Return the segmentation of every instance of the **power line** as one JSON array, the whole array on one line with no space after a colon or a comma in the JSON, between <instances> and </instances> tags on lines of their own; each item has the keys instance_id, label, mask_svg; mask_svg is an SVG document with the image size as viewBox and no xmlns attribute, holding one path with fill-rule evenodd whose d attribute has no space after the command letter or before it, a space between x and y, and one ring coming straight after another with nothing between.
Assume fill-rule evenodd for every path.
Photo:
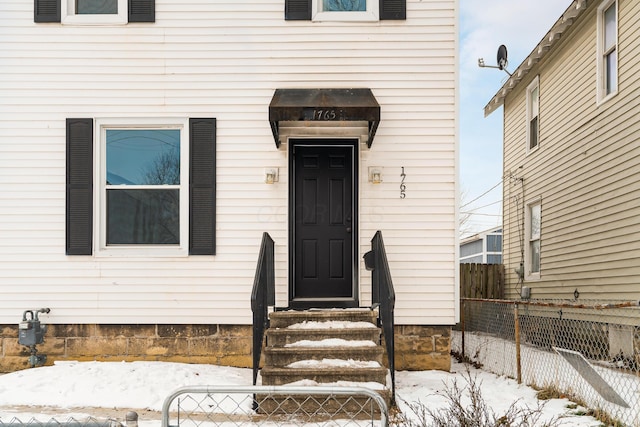
<instances>
[{"instance_id":1,"label":"power line","mask_svg":"<svg viewBox=\"0 0 640 427\"><path fill-rule=\"evenodd\" d=\"M498 183L482 194L474 199L468 202L461 206L459 207L462 208L469 205L474 202L483 197L489 193L504 182L501 179Z\"/></svg>"},{"instance_id":2,"label":"power line","mask_svg":"<svg viewBox=\"0 0 640 427\"><path fill-rule=\"evenodd\" d=\"M465 214L477 216L487 216L498 217L502 217L502 214L489 214L479 213L465 212L461 212L461 214Z\"/></svg>"},{"instance_id":3,"label":"power line","mask_svg":"<svg viewBox=\"0 0 640 427\"><path fill-rule=\"evenodd\" d=\"M501 203L502 203L502 200L497 200L499 201L496 201L486 205L474 208L470 211L460 212L462 213L466 213L473 214L475 211L488 207Z\"/></svg>"}]
</instances>

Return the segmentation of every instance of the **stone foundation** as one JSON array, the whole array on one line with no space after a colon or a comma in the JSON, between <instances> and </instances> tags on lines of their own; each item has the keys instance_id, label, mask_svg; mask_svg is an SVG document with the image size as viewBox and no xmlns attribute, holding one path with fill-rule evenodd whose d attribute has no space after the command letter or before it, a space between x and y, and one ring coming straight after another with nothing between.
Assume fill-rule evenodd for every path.
<instances>
[{"instance_id":1,"label":"stone foundation","mask_svg":"<svg viewBox=\"0 0 640 427\"><path fill-rule=\"evenodd\" d=\"M52 365L54 361L74 360L82 361L157 361L211 364L247 368L252 367L252 327L248 325L55 325L49 324L44 343L37 346L38 354L47 355L47 365ZM451 328L447 326L395 326L395 370L450 370L450 346ZM29 368L29 348L18 344L18 325L0 325L0 372L4 373Z\"/></svg>"},{"instance_id":2,"label":"stone foundation","mask_svg":"<svg viewBox=\"0 0 640 427\"><path fill-rule=\"evenodd\" d=\"M450 351L451 349L451 326L434 326L404 325L395 327L395 366L396 370L435 370L450 371L451 365Z\"/></svg>"}]
</instances>

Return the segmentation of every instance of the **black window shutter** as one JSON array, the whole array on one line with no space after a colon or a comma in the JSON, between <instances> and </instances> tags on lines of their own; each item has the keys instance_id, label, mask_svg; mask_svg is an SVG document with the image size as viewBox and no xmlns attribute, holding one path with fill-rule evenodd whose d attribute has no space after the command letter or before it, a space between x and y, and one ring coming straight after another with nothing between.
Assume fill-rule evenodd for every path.
<instances>
[{"instance_id":1,"label":"black window shutter","mask_svg":"<svg viewBox=\"0 0 640 427\"><path fill-rule=\"evenodd\" d=\"M155 0L128 0L128 22L155 22Z\"/></svg>"},{"instance_id":2,"label":"black window shutter","mask_svg":"<svg viewBox=\"0 0 640 427\"><path fill-rule=\"evenodd\" d=\"M61 0L34 0L34 22L38 23L57 22L61 22Z\"/></svg>"},{"instance_id":3,"label":"black window shutter","mask_svg":"<svg viewBox=\"0 0 640 427\"><path fill-rule=\"evenodd\" d=\"M285 0L285 20L311 20L312 0Z\"/></svg>"},{"instance_id":4,"label":"black window shutter","mask_svg":"<svg viewBox=\"0 0 640 427\"><path fill-rule=\"evenodd\" d=\"M379 6L380 10L380 20L406 20L406 0L380 0Z\"/></svg>"},{"instance_id":5,"label":"black window shutter","mask_svg":"<svg viewBox=\"0 0 640 427\"><path fill-rule=\"evenodd\" d=\"M67 119L66 124L66 255L91 255L93 242L93 121L90 117L89 118Z\"/></svg>"},{"instance_id":6,"label":"black window shutter","mask_svg":"<svg viewBox=\"0 0 640 427\"><path fill-rule=\"evenodd\" d=\"M190 156L189 210L190 214L189 255L215 255L216 177L216 118L193 118L189 120Z\"/></svg>"}]
</instances>

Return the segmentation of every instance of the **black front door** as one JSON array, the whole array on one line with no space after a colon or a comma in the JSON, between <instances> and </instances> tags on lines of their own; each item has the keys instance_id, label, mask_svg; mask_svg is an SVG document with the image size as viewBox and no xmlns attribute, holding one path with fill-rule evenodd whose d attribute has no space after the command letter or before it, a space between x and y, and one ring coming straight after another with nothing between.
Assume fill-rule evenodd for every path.
<instances>
[{"instance_id":1,"label":"black front door","mask_svg":"<svg viewBox=\"0 0 640 427\"><path fill-rule=\"evenodd\" d=\"M353 140L292 140L291 145L292 195L292 248L290 258L292 284L290 291L291 306L295 308L324 307L349 307L357 305L355 287L354 262L355 232L354 173L357 142Z\"/></svg>"}]
</instances>

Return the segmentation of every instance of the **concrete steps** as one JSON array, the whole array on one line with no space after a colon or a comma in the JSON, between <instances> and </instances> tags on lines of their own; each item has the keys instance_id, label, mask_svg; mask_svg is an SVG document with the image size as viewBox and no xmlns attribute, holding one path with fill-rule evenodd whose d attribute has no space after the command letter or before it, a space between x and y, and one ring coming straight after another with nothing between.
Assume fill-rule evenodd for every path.
<instances>
[{"instance_id":1,"label":"concrete steps","mask_svg":"<svg viewBox=\"0 0 640 427\"><path fill-rule=\"evenodd\" d=\"M324 385L348 384L354 386L364 386L375 389L389 402L390 394L387 386L388 371L383 362L384 351L380 341L381 331L377 326L377 313L368 309L343 309L315 310L301 311L278 311L270 314L270 327L266 330L267 346L264 351L265 362L261 372L262 385L282 385L294 383L298 385L318 384Z\"/></svg>"},{"instance_id":2,"label":"concrete steps","mask_svg":"<svg viewBox=\"0 0 640 427\"><path fill-rule=\"evenodd\" d=\"M339 329L333 329L329 330L325 329L314 330L306 329L290 329L286 328L278 329L272 327L266 330L268 344L274 348L283 347L286 345L306 340L318 341L326 339L338 339L379 342L380 338L380 330L377 328L361 328Z\"/></svg>"},{"instance_id":3,"label":"concrete steps","mask_svg":"<svg viewBox=\"0 0 640 427\"><path fill-rule=\"evenodd\" d=\"M313 309L301 311L296 310L278 311L270 313L270 327L275 329L288 327L293 324L298 324L306 321L311 322L316 321L321 322L330 321L343 322L347 321L356 322L365 322L373 324L375 327L377 320L377 314L374 310L366 309Z\"/></svg>"},{"instance_id":4,"label":"concrete steps","mask_svg":"<svg viewBox=\"0 0 640 427\"><path fill-rule=\"evenodd\" d=\"M268 368L263 369L262 373L263 385L282 385L305 380L310 380L319 383L335 383L340 381L366 383L367 382L376 382L382 384L386 383L387 368L337 368L333 367L323 368ZM265 384L265 378L268 378L268 384Z\"/></svg>"},{"instance_id":5,"label":"concrete steps","mask_svg":"<svg viewBox=\"0 0 640 427\"><path fill-rule=\"evenodd\" d=\"M302 361L311 360L320 361L328 359L363 361L374 361L383 367L383 350L380 346L364 347L335 346L329 347L296 347L294 352L292 348L274 347L265 349L265 366L272 367L284 367Z\"/></svg>"}]
</instances>

